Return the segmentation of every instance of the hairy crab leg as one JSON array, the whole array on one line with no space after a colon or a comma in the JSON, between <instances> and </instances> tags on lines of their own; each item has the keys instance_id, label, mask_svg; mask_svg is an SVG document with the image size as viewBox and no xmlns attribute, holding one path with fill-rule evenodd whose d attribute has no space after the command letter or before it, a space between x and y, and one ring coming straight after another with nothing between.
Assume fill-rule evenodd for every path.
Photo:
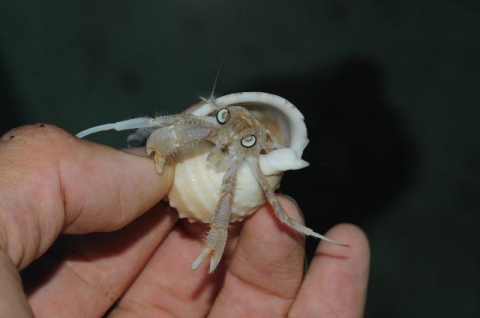
<instances>
[{"instance_id":1,"label":"hairy crab leg","mask_svg":"<svg viewBox=\"0 0 480 318\"><path fill-rule=\"evenodd\" d=\"M207 126L198 118L198 126L192 126L188 124L177 124L160 128L154 131L147 140L146 146L147 156L153 153L155 154L154 159L156 165L156 169L159 174L162 174L164 165L167 158L175 154L178 150L186 145L207 140L216 134L216 130L207 123Z\"/></svg>"},{"instance_id":2,"label":"hairy crab leg","mask_svg":"<svg viewBox=\"0 0 480 318\"><path fill-rule=\"evenodd\" d=\"M230 222L231 207L232 207L236 183L237 173L237 163L236 160L227 168L223 179L220 197L219 201L216 207L215 213L210 224L210 229L206 238L204 248L198 257L194 261L191 266L191 270L196 270L207 257L211 254L209 273L212 273L216 268L222 257L227 240L228 234L228 229Z\"/></svg>"},{"instance_id":3,"label":"hairy crab leg","mask_svg":"<svg viewBox=\"0 0 480 318\"><path fill-rule=\"evenodd\" d=\"M260 184L264 191L268 201L272 206L274 210L276 216L281 222L286 224L298 232L302 233L306 235L315 237L340 246L348 247L348 244L336 241L315 232L311 229L301 224L289 217L278 200L274 192L270 187L263 173L260 168L257 158L248 157L246 160L252 170L254 175Z\"/></svg>"}]
</instances>

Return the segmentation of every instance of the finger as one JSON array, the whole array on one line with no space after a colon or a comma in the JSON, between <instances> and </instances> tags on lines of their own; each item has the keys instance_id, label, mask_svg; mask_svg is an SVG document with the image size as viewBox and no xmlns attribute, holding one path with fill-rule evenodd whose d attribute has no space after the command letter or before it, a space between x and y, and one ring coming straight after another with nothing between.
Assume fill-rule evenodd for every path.
<instances>
[{"instance_id":1,"label":"finger","mask_svg":"<svg viewBox=\"0 0 480 318\"><path fill-rule=\"evenodd\" d=\"M167 235L178 219L178 214L164 203L163 202L127 226L115 232L68 236L63 237L62 243L57 243L41 258L35 262L23 274L28 300L37 317L101 317L105 313L127 288L138 275L148 261L155 250Z\"/></svg>"},{"instance_id":2,"label":"finger","mask_svg":"<svg viewBox=\"0 0 480 318\"><path fill-rule=\"evenodd\" d=\"M10 258L5 252L0 250L0 300L1 298L0 307L0 317L34 317L34 316L24 294L21 280L16 267L12 262Z\"/></svg>"},{"instance_id":3,"label":"finger","mask_svg":"<svg viewBox=\"0 0 480 318\"><path fill-rule=\"evenodd\" d=\"M245 221L239 240L226 275L224 284L216 300L210 313L211 317L252 317L285 316L299 288L303 272L304 250L304 238L278 221L269 205L267 205ZM300 222L299 209L295 203L284 197L279 197L281 203L289 215Z\"/></svg>"},{"instance_id":4,"label":"finger","mask_svg":"<svg viewBox=\"0 0 480 318\"><path fill-rule=\"evenodd\" d=\"M348 249L324 242L320 243L300 290L290 312L291 317L344 317L348 318L363 317L367 290L370 252L367 238L363 231L354 225L342 224L331 229L326 235L335 239L350 244Z\"/></svg>"},{"instance_id":5,"label":"finger","mask_svg":"<svg viewBox=\"0 0 480 318\"><path fill-rule=\"evenodd\" d=\"M212 274L208 273L208 263L195 271L191 271L191 264L203 247L202 237L205 237L208 226L198 223L191 224L184 220L181 224L177 226L154 254L145 268L128 290L108 317L162 317L166 316L183 317L205 317L210 309L223 278L231 254L235 245L240 227L239 223L234 224L229 230L229 239L223 259L216 271Z\"/></svg>"},{"instance_id":6,"label":"finger","mask_svg":"<svg viewBox=\"0 0 480 318\"><path fill-rule=\"evenodd\" d=\"M126 153L104 146L81 140L54 126L41 124L21 127L13 130L3 136L0 143L0 224L0 245L12 259L17 267L22 268L45 252L61 231L72 233L86 233L96 231L112 231L120 228L134 219L157 203L169 189L173 176L171 169L167 169L161 176L156 172L151 159Z\"/></svg>"}]
</instances>

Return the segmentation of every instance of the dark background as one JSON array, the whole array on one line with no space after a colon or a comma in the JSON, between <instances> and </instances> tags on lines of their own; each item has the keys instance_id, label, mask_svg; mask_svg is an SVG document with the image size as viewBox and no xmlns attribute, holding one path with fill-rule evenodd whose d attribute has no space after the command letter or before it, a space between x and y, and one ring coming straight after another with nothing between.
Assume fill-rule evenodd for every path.
<instances>
[{"instance_id":1,"label":"dark background","mask_svg":"<svg viewBox=\"0 0 480 318\"><path fill-rule=\"evenodd\" d=\"M98 124L147 115L175 113L198 101L198 96L209 96L220 61L225 56L215 95L248 90L264 91L279 94L294 103L305 115L311 141L304 155L311 166L303 170L287 173L282 184L282 191L295 197L306 214L307 224L321 233L338 222L352 222L362 227L369 235L372 251L372 263L366 317L474 317L480 314L479 233L477 220L480 209L479 85L480 81L480 2L476 1L350 0L293 1L217 0L161 1L26 0L0 2L0 134L18 125L36 122L53 123L73 133ZM124 148L126 133L105 132L90 139ZM318 241L308 239L309 254ZM305 186L306 180L314 180L314 188Z\"/></svg>"}]
</instances>

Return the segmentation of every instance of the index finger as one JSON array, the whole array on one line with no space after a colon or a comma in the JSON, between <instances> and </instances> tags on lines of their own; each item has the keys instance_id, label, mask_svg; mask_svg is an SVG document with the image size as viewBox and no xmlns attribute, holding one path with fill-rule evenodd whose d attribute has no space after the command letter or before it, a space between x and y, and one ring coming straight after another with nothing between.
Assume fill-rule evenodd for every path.
<instances>
[{"instance_id":1,"label":"index finger","mask_svg":"<svg viewBox=\"0 0 480 318\"><path fill-rule=\"evenodd\" d=\"M273 316L278 317L285 316L294 299L302 280L304 256L304 238L283 224L274 216L270 206L266 205L244 222L240 237L225 277L224 283L208 317L264 317ZM286 212L293 218L300 222L300 211L296 203L284 196L280 196L279 199Z\"/></svg>"},{"instance_id":2,"label":"index finger","mask_svg":"<svg viewBox=\"0 0 480 318\"><path fill-rule=\"evenodd\" d=\"M290 313L292 317L345 317L352 318L363 317L365 305L368 281L370 253L368 239L364 232L359 228L351 224L339 224L327 232L328 236L337 238L342 241L350 244L350 248L342 248L326 242L321 242L312 261L297 297L292 306Z\"/></svg>"},{"instance_id":3,"label":"index finger","mask_svg":"<svg viewBox=\"0 0 480 318\"><path fill-rule=\"evenodd\" d=\"M7 252L18 267L23 268L44 252L61 232L73 234L102 231L111 231L121 228L153 206L164 197L171 185L173 174L171 169L167 169L159 176L151 159L122 152L115 149L79 139L55 126L40 124L20 127L7 133L2 137L0 146L0 246Z\"/></svg>"}]
</instances>

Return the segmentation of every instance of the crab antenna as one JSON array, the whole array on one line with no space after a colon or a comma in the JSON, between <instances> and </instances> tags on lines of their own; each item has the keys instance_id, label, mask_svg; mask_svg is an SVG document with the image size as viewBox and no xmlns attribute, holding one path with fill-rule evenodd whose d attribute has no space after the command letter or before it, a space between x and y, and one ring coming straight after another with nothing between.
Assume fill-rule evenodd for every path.
<instances>
[{"instance_id":1,"label":"crab antenna","mask_svg":"<svg viewBox=\"0 0 480 318\"><path fill-rule=\"evenodd\" d=\"M225 57L223 56L219 64L216 75L214 81L212 91L209 100L214 100L214 95L217 83L223 64Z\"/></svg>"}]
</instances>

